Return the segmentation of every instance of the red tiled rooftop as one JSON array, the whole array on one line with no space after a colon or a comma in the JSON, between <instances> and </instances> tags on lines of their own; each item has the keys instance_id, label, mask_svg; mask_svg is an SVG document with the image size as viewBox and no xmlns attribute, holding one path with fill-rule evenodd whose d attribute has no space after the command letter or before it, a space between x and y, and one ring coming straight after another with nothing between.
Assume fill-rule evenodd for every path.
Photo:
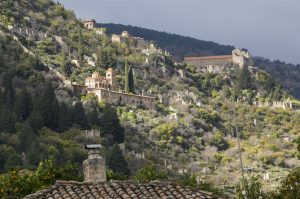
<instances>
[{"instance_id":1,"label":"red tiled rooftop","mask_svg":"<svg viewBox=\"0 0 300 199\"><path fill-rule=\"evenodd\" d=\"M183 199L187 198L192 199L216 199L221 197L215 197L212 193L190 188L191 187L183 187L177 184L169 182L159 182L141 183L137 183L129 181L121 182L106 182L94 184L90 183L84 183L69 181L57 181L55 185L51 186L47 189L43 190L27 196L23 199L69 199L73 198L102 199L143 199L167 199L171 198L176 199Z\"/></svg>"}]
</instances>

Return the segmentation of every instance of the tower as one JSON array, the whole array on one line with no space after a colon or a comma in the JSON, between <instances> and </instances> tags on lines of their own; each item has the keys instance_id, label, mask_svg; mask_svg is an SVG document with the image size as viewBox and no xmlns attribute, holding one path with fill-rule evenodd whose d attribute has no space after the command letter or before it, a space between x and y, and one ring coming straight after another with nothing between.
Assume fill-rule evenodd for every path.
<instances>
[{"instance_id":1,"label":"tower","mask_svg":"<svg viewBox=\"0 0 300 199\"><path fill-rule=\"evenodd\" d=\"M115 81L114 73L112 68L108 68L108 70L106 72L106 79L107 81L111 86L112 89L114 86L114 81L115 83L114 79Z\"/></svg>"}]
</instances>

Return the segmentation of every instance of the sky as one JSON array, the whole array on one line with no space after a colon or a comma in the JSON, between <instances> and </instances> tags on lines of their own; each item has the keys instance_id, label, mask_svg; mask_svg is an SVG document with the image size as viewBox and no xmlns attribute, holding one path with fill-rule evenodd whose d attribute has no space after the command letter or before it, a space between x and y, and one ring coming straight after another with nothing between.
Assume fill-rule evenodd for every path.
<instances>
[{"instance_id":1,"label":"sky","mask_svg":"<svg viewBox=\"0 0 300 199\"><path fill-rule=\"evenodd\" d=\"M300 1L298 0L203 0L59 0L66 7L75 11L76 15L80 18L93 18L100 23L118 23L127 25L131 25L178 34L204 40L213 41L222 44L234 45L239 48L245 48L249 50L252 55L266 57L272 60L279 59L288 63L300 64Z\"/></svg>"}]
</instances>

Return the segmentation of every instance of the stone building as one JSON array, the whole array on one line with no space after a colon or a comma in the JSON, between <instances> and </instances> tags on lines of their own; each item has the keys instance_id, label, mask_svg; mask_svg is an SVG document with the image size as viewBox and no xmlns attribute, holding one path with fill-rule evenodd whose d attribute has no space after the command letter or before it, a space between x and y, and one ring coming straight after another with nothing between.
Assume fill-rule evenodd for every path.
<instances>
[{"instance_id":1,"label":"stone building","mask_svg":"<svg viewBox=\"0 0 300 199\"><path fill-rule=\"evenodd\" d=\"M98 97L99 101L105 101L112 104L123 105L130 104L128 105L140 107L144 107L148 109L153 109L155 105L155 97L146 96L140 95L129 94L117 91L112 91L105 89L101 88L97 88L90 91L92 92Z\"/></svg>"},{"instance_id":2,"label":"stone building","mask_svg":"<svg viewBox=\"0 0 300 199\"><path fill-rule=\"evenodd\" d=\"M139 106L144 107L149 109L153 109L155 105L155 97L146 96L142 95L138 95L126 93L120 92L122 91L117 91L114 72L112 68L109 68L106 72L106 76L102 77L98 72L94 72L91 77L87 77L85 80L85 84L88 93L93 93L97 96L99 101L105 101L112 104L123 105L128 104L134 106Z\"/></svg>"},{"instance_id":3,"label":"stone building","mask_svg":"<svg viewBox=\"0 0 300 199\"><path fill-rule=\"evenodd\" d=\"M91 77L87 77L85 80L85 87L86 85L88 89L96 89L101 88L106 89L112 91L116 90L115 89L115 78L114 73L112 68L110 68L106 71L106 75L105 77L101 76L98 72L94 72Z\"/></svg>"},{"instance_id":4,"label":"stone building","mask_svg":"<svg viewBox=\"0 0 300 199\"><path fill-rule=\"evenodd\" d=\"M113 34L111 37L112 43L122 43L126 42L126 38L122 37L121 35L117 35Z\"/></svg>"},{"instance_id":5,"label":"stone building","mask_svg":"<svg viewBox=\"0 0 300 199\"><path fill-rule=\"evenodd\" d=\"M249 52L243 51L239 49L236 49L232 51L232 55L209 56L185 56L183 62L187 64L192 65L197 67L198 71L214 73L220 73L223 69L232 64L237 65L241 68L248 64L249 67L253 66L253 62L252 57Z\"/></svg>"},{"instance_id":6,"label":"stone building","mask_svg":"<svg viewBox=\"0 0 300 199\"><path fill-rule=\"evenodd\" d=\"M84 20L83 23L85 27L85 28L90 29L94 29L96 26L96 21L94 19L90 19L88 20Z\"/></svg>"}]
</instances>

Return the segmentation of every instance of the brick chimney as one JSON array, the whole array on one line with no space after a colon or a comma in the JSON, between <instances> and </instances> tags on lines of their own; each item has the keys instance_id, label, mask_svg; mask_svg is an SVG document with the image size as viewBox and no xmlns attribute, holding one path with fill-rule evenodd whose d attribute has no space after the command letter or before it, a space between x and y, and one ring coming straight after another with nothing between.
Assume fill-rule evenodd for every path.
<instances>
[{"instance_id":1,"label":"brick chimney","mask_svg":"<svg viewBox=\"0 0 300 199\"><path fill-rule=\"evenodd\" d=\"M105 159L100 156L100 151L101 145L97 144L93 144L95 145L86 145L85 149L89 150L88 155L88 159L87 159L83 161L83 165L84 181L87 182L93 183L104 182L106 181L106 174L105 163Z\"/></svg>"}]
</instances>

